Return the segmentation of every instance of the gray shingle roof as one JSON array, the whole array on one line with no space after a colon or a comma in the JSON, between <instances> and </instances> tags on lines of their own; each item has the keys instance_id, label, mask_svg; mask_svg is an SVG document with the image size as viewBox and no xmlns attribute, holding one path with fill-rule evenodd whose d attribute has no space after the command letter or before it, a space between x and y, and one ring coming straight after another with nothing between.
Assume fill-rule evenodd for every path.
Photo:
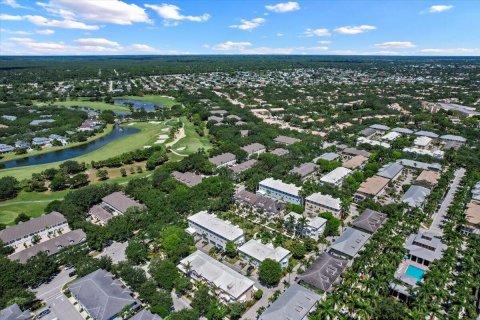
<instances>
[{"instance_id":1,"label":"gray shingle roof","mask_svg":"<svg viewBox=\"0 0 480 320\"><path fill-rule=\"evenodd\" d=\"M225 153L209 158L209 161L213 164L217 166L227 163L231 161L236 160L236 156L234 154L230 153Z\"/></svg>"},{"instance_id":2,"label":"gray shingle roof","mask_svg":"<svg viewBox=\"0 0 480 320\"><path fill-rule=\"evenodd\" d=\"M297 174L301 176L303 178L309 175L315 171L317 168L319 166L313 163L305 163L297 167L295 167L288 173L293 174Z\"/></svg>"},{"instance_id":3,"label":"gray shingle roof","mask_svg":"<svg viewBox=\"0 0 480 320\"><path fill-rule=\"evenodd\" d=\"M203 179L204 178L200 175L196 174L192 172L186 172L184 173L176 171L172 171L172 176L178 181L190 187L192 187L201 183Z\"/></svg>"},{"instance_id":4,"label":"gray shingle roof","mask_svg":"<svg viewBox=\"0 0 480 320\"><path fill-rule=\"evenodd\" d=\"M276 214L280 213L285 207L285 204L276 201L270 198L259 195L245 190L237 191L234 196L235 200L245 203L247 203L260 209Z\"/></svg>"},{"instance_id":5,"label":"gray shingle roof","mask_svg":"<svg viewBox=\"0 0 480 320\"><path fill-rule=\"evenodd\" d=\"M124 214L129 208L133 207L142 208L143 206L138 202L132 199L126 195L122 192L115 192L103 198L102 197L102 201L115 208Z\"/></svg>"},{"instance_id":6,"label":"gray shingle roof","mask_svg":"<svg viewBox=\"0 0 480 320\"><path fill-rule=\"evenodd\" d=\"M365 209L352 223L353 227L372 233L376 232L383 224L386 221L387 217L386 215L380 212L369 209Z\"/></svg>"},{"instance_id":7,"label":"gray shingle roof","mask_svg":"<svg viewBox=\"0 0 480 320\"><path fill-rule=\"evenodd\" d=\"M147 309L143 309L143 310L139 312L129 319L132 320L162 320L162 317L158 316L160 315L153 314Z\"/></svg>"},{"instance_id":8,"label":"gray shingle roof","mask_svg":"<svg viewBox=\"0 0 480 320\"><path fill-rule=\"evenodd\" d=\"M338 252L352 258L356 256L356 255L363 247L370 237L370 234L353 228L346 228L345 230L336 240L331 246L330 249L334 251Z\"/></svg>"},{"instance_id":9,"label":"gray shingle roof","mask_svg":"<svg viewBox=\"0 0 480 320\"><path fill-rule=\"evenodd\" d=\"M61 213L57 212L53 212L41 216L19 224L15 226L6 228L0 232L0 238L3 242L8 243L12 241L17 239L22 238L27 235L37 233L47 228L62 224L68 222L65 218Z\"/></svg>"},{"instance_id":10,"label":"gray shingle roof","mask_svg":"<svg viewBox=\"0 0 480 320\"><path fill-rule=\"evenodd\" d=\"M285 136L279 136L274 139L275 142L290 145L296 143L301 141L301 140L296 138Z\"/></svg>"},{"instance_id":11,"label":"gray shingle roof","mask_svg":"<svg viewBox=\"0 0 480 320\"><path fill-rule=\"evenodd\" d=\"M392 179L398 175L403 169L404 167L400 163L394 162L395 163L391 163L384 166L378 171L377 175L388 179Z\"/></svg>"},{"instance_id":12,"label":"gray shingle roof","mask_svg":"<svg viewBox=\"0 0 480 320\"><path fill-rule=\"evenodd\" d=\"M430 190L424 187L419 186L415 185L412 185L402 197L400 201L405 202L411 207L420 207L423 203L428 195L430 194Z\"/></svg>"},{"instance_id":13,"label":"gray shingle roof","mask_svg":"<svg viewBox=\"0 0 480 320\"><path fill-rule=\"evenodd\" d=\"M93 318L99 320L107 320L118 314L125 306L130 305L139 304L139 302L131 296L132 292L128 288L124 288L119 280L113 278L112 274L102 269L98 269L68 286L69 290L72 294L88 311Z\"/></svg>"},{"instance_id":14,"label":"gray shingle roof","mask_svg":"<svg viewBox=\"0 0 480 320\"><path fill-rule=\"evenodd\" d=\"M346 148L341 151L345 154L352 155L361 155L366 157L369 158L371 154L370 152L363 150L361 150L353 148Z\"/></svg>"},{"instance_id":15,"label":"gray shingle roof","mask_svg":"<svg viewBox=\"0 0 480 320\"><path fill-rule=\"evenodd\" d=\"M273 150L269 153L279 156L287 155L289 152L288 150L281 148L277 148Z\"/></svg>"},{"instance_id":16,"label":"gray shingle roof","mask_svg":"<svg viewBox=\"0 0 480 320\"><path fill-rule=\"evenodd\" d=\"M280 295L276 301L270 305L260 317L259 320L281 320L285 319L292 320L303 320L321 297L317 294L295 283L290 286L282 295Z\"/></svg>"},{"instance_id":17,"label":"gray shingle roof","mask_svg":"<svg viewBox=\"0 0 480 320\"><path fill-rule=\"evenodd\" d=\"M438 259L442 258L444 250L448 247L438 238L432 233L425 230L421 230L416 234L411 234L405 243L405 247L408 251L411 254L431 262Z\"/></svg>"},{"instance_id":18,"label":"gray shingle roof","mask_svg":"<svg viewBox=\"0 0 480 320\"><path fill-rule=\"evenodd\" d=\"M17 260L21 263L25 263L28 259L36 255L41 252L46 252L48 256L55 254L62 249L71 245L78 244L86 239L86 235L84 231L80 229L78 229L63 234L55 238L50 239L44 242L40 243L11 255L8 258L13 261Z\"/></svg>"},{"instance_id":19,"label":"gray shingle roof","mask_svg":"<svg viewBox=\"0 0 480 320\"><path fill-rule=\"evenodd\" d=\"M253 143L242 147L241 149L248 153L249 154L263 150L267 149L266 148L265 146L259 143Z\"/></svg>"},{"instance_id":20,"label":"gray shingle roof","mask_svg":"<svg viewBox=\"0 0 480 320\"><path fill-rule=\"evenodd\" d=\"M257 162L258 161L254 159L250 159L242 163L232 166L231 169L234 173L240 173L254 166Z\"/></svg>"},{"instance_id":21,"label":"gray shingle roof","mask_svg":"<svg viewBox=\"0 0 480 320\"><path fill-rule=\"evenodd\" d=\"M25 320L32 319L32 318L29 311L24 311L22 312L17 303L14 304L9 306L4 309L0 310L0 319L3 320Z\"/></svg>"},{"instance_id":22,"label":"gray shingle roof","mask_svg":"<svg viewBox=\"0 0 480 320\"><path fill-rule=\"evenodd\" d=\"M328 291L332 285L338 278L347 266L348 260L342 259L334 256L328 253L324 252L316 259L310 267L306 269L304 273L300 277L300 281L308 284L324 292Z\"/></svg>"}]
</instances>

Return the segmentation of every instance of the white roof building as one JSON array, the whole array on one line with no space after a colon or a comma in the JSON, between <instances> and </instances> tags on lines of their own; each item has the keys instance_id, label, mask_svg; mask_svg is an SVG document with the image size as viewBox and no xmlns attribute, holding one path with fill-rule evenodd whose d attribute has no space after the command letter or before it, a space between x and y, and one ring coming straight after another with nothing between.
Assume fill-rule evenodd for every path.
<instances>
[{"instance_id":1,"label":"white roof building","mask_svg":"<svg viewBox=\"0 0 480 320\"><path fill-rule=\"evenodd\" d=\"M197 249L196 252L181 260L179 265L177 266L183 273L189 273L194 277L200 280L206 280L209 284L213 284L219 290L221 298L226 301L245 301L249 299L249 292L254 288L254 281L253 281L230 268L213 258ZM187 272L186 267L188 264L191 271Z\"/></svg>"},{"instance_id":2,"label":"white roof building","mask_svg":"<svg viewBox=\"0 0 480 320\"><path fill-rule=\"evenodd\" d=\"M391 141L393 141L401 136L401 134L397 132L393 131L391 132L390 132L381 137L382 140Z\"/></svg>"},{"instance_id":3,"label":"white roof building","mask_svg":"<svg viewBox=\"0 0 480 320\"><path fill-rule=\"evenodd\" d=\"M337 186L340 186L343 182L344 178L351 174L352 170L342 167L338 167L325 175L320 179L320 182L330 184Z\"/></svg>"},{"instance_id":4,"label":"white roof building","mask_svg":"<svg viewBox=\"0 0 480 320\"><path fill-rule=\"evenodd\" d=\"M414 145L422 147L426 147L427 146L432 142L432 138L425 136L418 136L414 141Z\"/></svg>"},{"instance_id":5,"label":"white roof building","mask_svg":"<svg viewBox=\"0 0 480 320\"><path fill-rule=\"evenodd\" d=\"M339 198L335 198L329 195L325 195L318 192L311 195L305 198L306 206L308 211L313 211L325 209L327 211L336 213L341 210L341 201Z\"/></svg>"},{"instance_id":6,"label":"white roof building","mask_svg":"<svg viewBox=\"0 0 480 320\"><path fill-rule=\"evenodd\" d=\"M266 187L284 192L285 193L293 195L298 196L301 189L301 187L298 187L293 184L289 184L282 182L284 181L274 179L272 178L268 178L263 180L259 183L259 184Z\"/></svg>"},{"instance_id":7,"label":"white roof building","mask_svg":"<svg viewBox=\"0 0 480 320\"><path fill-rule=\"evenodd\" d=\"M378 140L372 140L364 137L360 137L358 138L357 139L357 145L362 144L368 144L374 146L380 146L385 148L389 148L391 147L389 143L377 141Z\"/></svg>"},{"instance_id":8,"label":"white roof building","mask_svg":"<svg viewBox=\"0 0 480 320\"><path fill-rule=\"evenodd\" d=\"M271 259L280 263L286 260L290 256L290 251L282 247L278 247L274 248L272 244L264 244L256 240L252 239L237 249L240 253L248 256L262 263L266 259Z\"/></svg>"},{"instance_id":9,"label":"white roof building","mask_svg":"<svg viewBox=\"0 0 480 320\"><path fill-rule=\"evenodd\" d=\"M230 223L219 218L212 214L207 213L207 211L201 211L193 215L188 218L188 221L200 226L228 240L233 241L244 235L244 231L240 227L235 226Z\"/></svg>"}]
</instances>

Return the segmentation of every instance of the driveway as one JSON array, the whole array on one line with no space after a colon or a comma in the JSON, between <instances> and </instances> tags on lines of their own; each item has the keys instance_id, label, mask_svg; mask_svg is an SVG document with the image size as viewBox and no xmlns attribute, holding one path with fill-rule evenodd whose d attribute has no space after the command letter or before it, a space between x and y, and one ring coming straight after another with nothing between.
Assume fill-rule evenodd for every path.
<instances>
[{"instance_id":1,"label":"driveway","mask_svg":"<svg viewBox=\"0 0 480 320\"><path fill-rule=\"evenodd\" d=\"M128 245L128 242L118 243L120 242L113 242L111 245L105 248L104 249L101 254L97 255L96 258L99 258L103 256L106 256L111 258L113 264L116 264L120 262L128 260L127 259L125 253L125 251Z\"/></svg>"},{"instance_id":2,"label":"driveway","mask_svg":"<svg viewBox=\"0 0 480 320\"><path fill-rule=\"evenodd\" d=\"M52 279L49 283L43 284L34 290L35 295L37 299L42 300L48 300L56 296L62 289L63 285L75 279L75 276L71 277L68 274L75 270L73 268L68 270L63 270Z\"/></svg>"}]
</instances>

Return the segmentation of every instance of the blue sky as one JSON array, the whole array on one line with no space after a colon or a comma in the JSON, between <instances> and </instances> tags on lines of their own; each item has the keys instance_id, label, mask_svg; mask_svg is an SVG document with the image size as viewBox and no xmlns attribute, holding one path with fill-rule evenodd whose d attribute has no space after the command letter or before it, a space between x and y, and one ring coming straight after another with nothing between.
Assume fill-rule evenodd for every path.
<instances>
[{"instance_id":1,"label":"blue sky","mask_svg":"<svg viewBox=\"0 0 480 320\"><path fill-rule=\"evenodd\" d=\"M196 0L173 1L139 0L0 0L0 55L11 55L154 54L346 54L399 55L480 55L480 0L448 1L408 0L404 1L318 0L291 1L215 0L206 1Z\"/></svg>"}]
</instances>

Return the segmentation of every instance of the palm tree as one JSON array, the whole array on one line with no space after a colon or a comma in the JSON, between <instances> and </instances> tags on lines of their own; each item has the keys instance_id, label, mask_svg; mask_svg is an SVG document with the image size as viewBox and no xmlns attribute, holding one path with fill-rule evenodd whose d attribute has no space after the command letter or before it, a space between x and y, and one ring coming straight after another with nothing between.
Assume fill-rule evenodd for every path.
<instances>
[{"instance_id":1,"label":"palm tree","mask_svg":"<svg viewBox=\"0 0 480 320\"><path fill-rule=\"evenodd\" d=\"M306 225L308 221L303 215L302 217L298 219L297 224L295 230L299 237L303 237L303 232Z\"/></svg>"}]
</instances>

